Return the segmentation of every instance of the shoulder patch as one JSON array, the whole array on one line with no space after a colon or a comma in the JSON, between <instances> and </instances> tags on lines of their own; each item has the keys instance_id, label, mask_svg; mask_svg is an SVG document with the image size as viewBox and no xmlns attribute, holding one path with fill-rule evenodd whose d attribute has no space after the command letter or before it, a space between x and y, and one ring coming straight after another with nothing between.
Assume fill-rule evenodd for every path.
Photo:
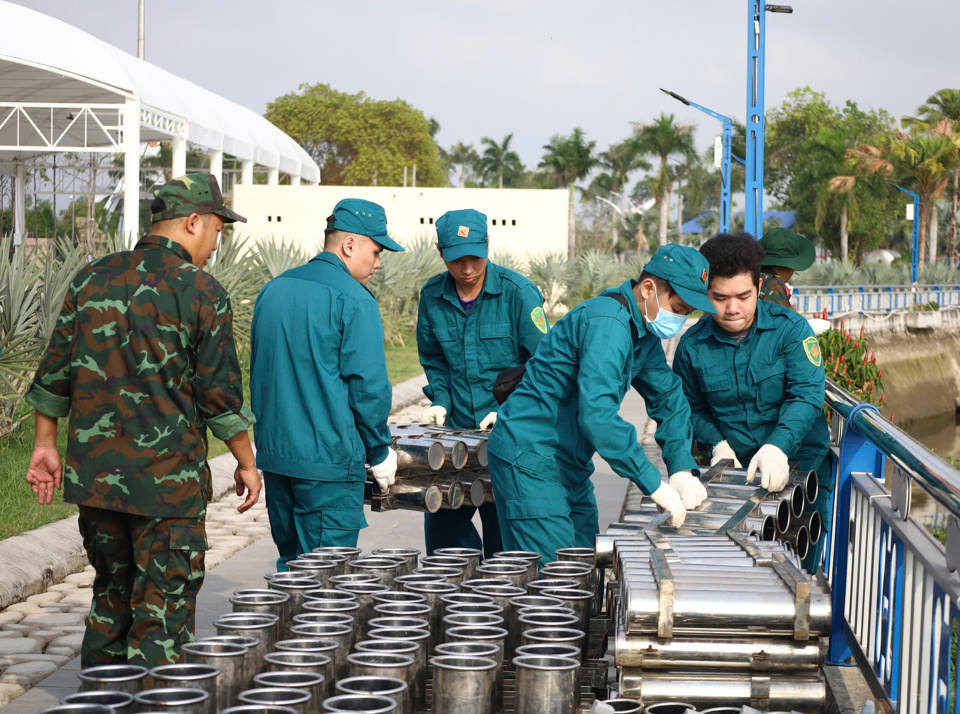
<instances>
[{"instance_id":1,"label":"shoulder patch","mask_svg":"<svg viewBox=\"0 0 960 714\"><path fill-rule=\"evenodd\" d=\"M822 362L822 354L816 337L811 336L804 339L802 344L807 357L812 364L817 367L821 366Z\"/></svg>"},{"instance_id":2,"label":"shoulder patch","mask_svg":"<svg viewBox=\"0 0 960 714\"><path fill-rule=\"evenodd\" d=\"M539 307L534 308L530 315L534 324L542 333L546 334L548 331L548 327L547 322L543 308L538 306Z\"/></svg>"}]
</instances>

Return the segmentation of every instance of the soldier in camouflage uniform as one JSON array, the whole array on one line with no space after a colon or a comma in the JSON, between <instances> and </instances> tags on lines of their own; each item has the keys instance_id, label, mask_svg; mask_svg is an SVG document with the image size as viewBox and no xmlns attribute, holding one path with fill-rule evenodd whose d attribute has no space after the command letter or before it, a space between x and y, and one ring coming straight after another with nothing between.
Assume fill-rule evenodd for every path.
<instances>
[{"instance_id":1,"label":"soldier in camouflage uniform","mask_svg":"<svg viewBox=\"0 0 960 714\"><path fill-rule=\"evenodd\" d=\"M254 418L243 400L241 375L233 338L230 299L218 282L201 269L216 246L223 223L245 219L226 208L216 179L208 174L193 174L172 180L159 189L152 205L153 230L131 250L106 256L81 269L69 288L56 329L25 399L36 409L36 441L26 477L40 503L49 503L63 480L64 500L79 504L79 527L90 562L96 570L93 602L87 621L81 656L83 666L123 662L150 667L180 660L180 644L193 638L195 599L204 576L205 504L211 492L205 440L206 427L227 443L239 464L235 474L238 496L247 490L241 513L256 502L261 486L247 430ZM69 417L66 463L63 467L56 446L57 419Z\"/></svg>"},{"instance_id":2,"label":"soldier in camouflage uniform","mask_svg":"<svg viewBox=\"0 0 960 714\"><path fill-rule=\"evenodd\" d=\"M786 228L778 227L767 232L760 241L760 245L764 248L765 256L761 265L760 291L759 295L760 299L775 303L787 308L791 307L789 292L786 284L796 271L802 271L810 268L816 257L815 247L808 239Z\"/></svg>"}]
</instances>

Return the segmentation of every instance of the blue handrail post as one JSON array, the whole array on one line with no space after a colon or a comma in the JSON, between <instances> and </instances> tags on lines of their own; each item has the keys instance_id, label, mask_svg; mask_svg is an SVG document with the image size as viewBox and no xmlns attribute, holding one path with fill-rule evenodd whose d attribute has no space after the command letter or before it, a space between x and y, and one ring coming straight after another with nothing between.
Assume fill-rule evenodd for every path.
<instances>
[{"instance_id":1,"label":"blue handrail post","mask_svg":"<svg viewBox=\"0 0 960 714\"><path fill-rule=\"evenodd\" d=\"M839 446L839 460L834 495L835 530L830 535L831 559L832 623L827 663L833 665L849 665L853 654L844 634L843 624L846 612L846 595L848 571L849 538L852 474L860 472L871 473L883 479L883 453L855 427L855 417L859 411L870 410L879 413L879 409L873 405L862 403L852 408L846 419L846 425Z\"/></svg>"},{"instance_id":2,"label":"blue handrail post","mask_svg":"<svg viewBox=\"0 0 960 714\"><path fill-rule=\"evenodd\" d=\"M748 0L748 62L747 81L745 207L745 231L759 239L762 233L763 222L762 217L764 158L765 119L764 115L765 35L766 5L765 0Z\"/></svg>"}]
</instances>

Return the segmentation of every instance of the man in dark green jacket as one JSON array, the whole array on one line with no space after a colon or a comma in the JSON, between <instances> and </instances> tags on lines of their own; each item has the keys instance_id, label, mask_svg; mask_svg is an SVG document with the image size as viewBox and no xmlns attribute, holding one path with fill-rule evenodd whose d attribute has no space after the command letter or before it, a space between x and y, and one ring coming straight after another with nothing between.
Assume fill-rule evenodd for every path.
<instances>
[{"instance_id":1,"label":"man in dark green jacket","mask_svg":"<svg viewBox=\"0 0 960 714\"><path fill-rule=\"evenodd\" d=\"M393 392L387 374L382 323L376 299L366 286L379 266L381 250L404 251L387 233L385 210L375 203L359 199L340 200L326 224L324 250L305 265L287 271L266 285L258 296L252 321L251 394L254 414L258 416L255 432L258 466L263 470L272 535L279 551L278 569L285 569L288 561L319 546L356 546L359 529L366 527L363 504L366 463L385 494L393 482L397 463L387 424Z\"/></svg>"},{"instance_id":2,"label":"man in dark green jacket","mask_svg":"<svg viewBox=\"0 0 960 714\"><path fill-rule=\"evenodd\" d=\"M822 468L829 446L829 436L823 411L825 376L819 345L808 322L792 309L758 299L763 248L751 236L722 234L707 241L700 250L710 263L709 295L717 314L711 319L702 319L680 339L672 367L681 380L691 410L694 438L711 453L713 463L724 458L733 459L736 467L747 463L750 476L760 472L762 486L773 492L785 488L789 476L789 461L799 461L802 469L820 472L821 496L817 503L826 528L829 524L829 499L832 488L829 469Z\"/></svg>"},{"instance_id":3,"label":"man in dark green jacket","mask_svg":"<svg viewBox=\"0 0 960 714\"><path fill-rule=\"evenodd\" d=\"M505 548L540 552L544 562L554 560L556 548L575 546L592 547L599 528L597 507L591 480L594 453L599 453L619 475L632 481L659 506L671 513L670 525L681 526L687 509L698 506L707 493L693 473L697 467L691 455L690 411L678 380L666 363L661 340L678 335L688 315L695 309L714 311L706 293L709 270L706 260L694 249L673 244L660 247L638 277L577 306L555 324L526 365L523 379L503 406L488 442L488 456ZM644 399L648 412L658 424L656 435L671 478L662 484L660 471L646 457L634 427L619 416L620 405L631 384Z\"/></svg>"},{"instance_id":4,"label":"man in dark green jacket","mask_svg":"<svg viewBox=\"0 0 960 714\"><path fill-rule=\"evenodd\" d=\"M424 413L421 421L463 429L488 429L496 422L498 405L491 392L498 373L528 361L549 328L543 308L543 297L538 288L526 277L488 261L487 216L477 211L470 209L447 212L436 221L439 250L448 270L428 280L421 292L417 329L418 352L429 384L423 390L432 403ZM467 506L425 515L425 538L428 554L445 547L483 548L486 558L503 549L495 504L483 504L479 509L484 532L483 542L471 521L476 509Z\"/></svg>"}]
</instances>

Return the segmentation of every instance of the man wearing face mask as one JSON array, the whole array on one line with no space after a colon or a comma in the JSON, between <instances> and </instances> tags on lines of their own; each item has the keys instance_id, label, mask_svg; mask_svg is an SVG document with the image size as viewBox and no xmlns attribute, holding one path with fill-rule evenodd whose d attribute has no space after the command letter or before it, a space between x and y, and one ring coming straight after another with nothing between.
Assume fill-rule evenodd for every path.
<instances>
[{"instance_id":1,"label":"man wearing face mask","mask_svg":"<svg viewBox=\"0 0 960 714\"><path fill-rule=\"evenodd\" d=\"M420 361L429 380L423 391L433 404L424 411L421 421L463 429L489 429L497 420L499 408L492 391L498 373L528 361L549 328L543 308L543 297L538 288L526 277L488 261L487 217L474 209L448 211L436 221L437 246L447 270L429 280L421 291L417 327L417 342ZM429 555L439 548L456 547L483 549L486 559L503 549L495 504L483 504L478 509L466 506L453 510L444 509L424 517L425 544ZM484 536L482 541L472 521L475 512L479 510Z\"/></svg>"},{"instance_id":2,"label":"man wearing face mask","mask_svg":"<svg viewBox=\"0 0 960 714\"><path fill-rule=\"evenodd\" d=\"M288 561L321 546L356 546L359 530L366 527L363 508L366 463L385 494L393 483L397 465L387 422L393 396L385 359L383 327L377 301L366 285L379 267L382 250L404 251L388 234L384 208L363 199L343 199L327 219L323 251L305 265L290 269L265 285L257 299L251 329L251 394L256 423L257 464L263 471L272 536L279 550L278 570L285 570Z\"/></svg>"},{"instance_id":3,"label":"man wearing face mask","mask_svg":"<svg viewBox=\"0 0 960 714\"><path fill-rule=\"evenodd\" d=\"M710 264L709 296L717 314L694 325L679 342L672 368L680 378L691 409L694 438L711 452L711 464L729 457L737 468L747 462L750 481L760 472L762 486L772 492L785 488L789 477L789 461L799 461L802 469L823 471L817 507L827 527L830 521L828 508L832 484L829 468L822 468L829 446L829 435L823 411L825 376L819 345L808 322L792 309L759 299L764 250L752 236L721 234L707 241L700 249Z\"/></svg>"},{"instance_id":4,"label":"man wearing face mask","mask_svg":"<svg viewBox=\"0 0 960 714\"><path fill-rule=\"evenodd\" d=\"M688 508L695 508L706 496L691 455L690 412L678 380L667 365L660 340L678 335L691 311L715 312L707 296L708 263L695 249L666 244L652 257L637 280L631 280L575 307L552 328L527 364L523 380L505 403L488 442L489 465L505 548L541 552L544 562L555 559L554 549L571 546L592 547L599 523L592 483L593 455L598 452L619 475L630 480L671 515L670 524L681 526ZM644 398L648 412L658 425L656 436L671 478L663 484L658 470L646 457L634 427L619 416L620 403L631 384Z\"/></svg>"}]
</instances>

